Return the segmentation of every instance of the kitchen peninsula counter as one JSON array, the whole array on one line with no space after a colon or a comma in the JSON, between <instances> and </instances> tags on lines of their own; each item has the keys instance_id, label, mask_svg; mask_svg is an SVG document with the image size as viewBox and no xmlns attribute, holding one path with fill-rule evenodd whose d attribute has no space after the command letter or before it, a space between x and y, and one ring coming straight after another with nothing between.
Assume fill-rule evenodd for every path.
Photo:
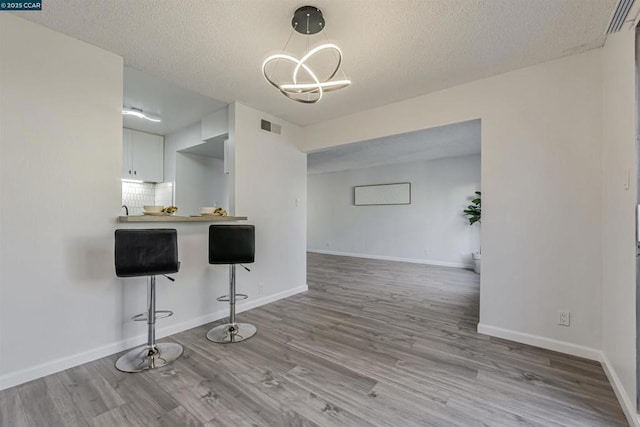
<instances>
[{"instance_id":1,"label":"kitchen peninsula counter","mask_svg":"<svg viewBox=\"0 0 640 427\"><path fill-rule=\"evenodd\" d=\"M158 222L219 222L238 221L247 220L247 216L216 216L212 215L194 216L161 215L160 216L148 215L132 215L128 216L118 216L118 222L123 223L135 223Z\"/></svg>"}]
</instances>

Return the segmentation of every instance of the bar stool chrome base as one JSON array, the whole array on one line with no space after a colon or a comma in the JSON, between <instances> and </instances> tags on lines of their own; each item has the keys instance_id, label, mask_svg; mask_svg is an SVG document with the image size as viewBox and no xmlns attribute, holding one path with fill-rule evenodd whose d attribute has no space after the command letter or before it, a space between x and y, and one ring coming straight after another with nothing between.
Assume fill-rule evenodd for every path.
<instances>
[{"instance_id":1,"label":"bar stool chrome base","mask_svg":"<svg viewBox=\"0 0 640 427\"><path fill-rule=\"evenodd\" d=\"M157 343L153 346L145 345L133 349L124 354L117 360L115 365L117 369L123 372L134 373L141 372L145 370L157 368L164 366L178 359L183 354L183 347L176 343Z\"/></svg>"},{"instance_id":2,"label":"bar stool chrome base","mask_svg":"<svg viewBox=\"0 0 640 427\"><path fill-rule=\"evenodd\" d=\"M255 335L258 329L254 325L246 323L236 323L234 324L228 323L212 328L207 334L207 339L213 342L225 344L230 343L240 342L248 339Z\"/></svg>"}]
</instances>

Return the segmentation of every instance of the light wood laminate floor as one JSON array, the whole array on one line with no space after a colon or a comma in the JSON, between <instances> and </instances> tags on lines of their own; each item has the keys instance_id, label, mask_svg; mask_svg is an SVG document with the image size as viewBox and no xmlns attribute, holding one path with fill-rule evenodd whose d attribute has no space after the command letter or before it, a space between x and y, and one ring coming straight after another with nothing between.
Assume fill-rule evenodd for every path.
<instances>
[{"instance_id":1,"label":"light wood laminate floor","mask_svg":"<svg viewBox=\"0 0 640 427\"><path fill-rule=\"evenodd\" d=\"M618 402L599 363L477 334L480 277L469 270L313 254L308 255L308 292L240 314L239 320L255 323L259 334L246 342L230 345L215 345L204 338L211 324L186 331L160 341L175 341L186 347L183 357L170 366L139 374L124 374L114 369L117 354L0 392L0 425L5 426L325 426L610 426L627 425Z\"/></svg>"}]
</instances>

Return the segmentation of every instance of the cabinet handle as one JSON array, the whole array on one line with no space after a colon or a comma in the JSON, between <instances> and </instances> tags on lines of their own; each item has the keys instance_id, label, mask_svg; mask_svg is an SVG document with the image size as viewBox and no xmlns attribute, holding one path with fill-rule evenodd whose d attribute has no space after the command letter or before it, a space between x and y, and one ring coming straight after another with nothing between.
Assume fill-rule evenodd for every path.
<instances>
[{"instance_id":1,"label":"cabinet handle","mask_svg":"<svg viewBox=\"0 0 640 427\"><path fill-rule=\"evenodd\" d=\"M137 173L137 171L134 171L134 175L138 174Z\"/></svg>"},{"instance_id":2,"label":"cabinet handle","mask_svg":"<svg viewBox=\"0 0 640 427\"><path fill-rule=\"evenodd\" d=\"M129 174L130 176L132 172L130 169L128 173L129 173Z\"/></svg>"}]
</instances>

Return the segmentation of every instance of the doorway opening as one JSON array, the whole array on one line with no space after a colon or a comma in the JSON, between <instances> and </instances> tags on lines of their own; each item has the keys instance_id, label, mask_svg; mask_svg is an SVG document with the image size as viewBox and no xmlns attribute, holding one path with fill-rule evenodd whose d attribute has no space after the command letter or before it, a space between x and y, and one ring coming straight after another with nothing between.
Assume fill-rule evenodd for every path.
<instances>
[{"instance_id":1,"label":"doorway opening","mask_svg":"<svg viewBox=\"0 0 640 427\"><path fill-rule=\"evenodd\" d=\"M471 224L464 212L478 196L476 192L481 192L481 121L478 119L350 144L308 154L308 208L307 251L311 252L400 261L472 269L474 265L474 254L480 255L480 221ZM367 195L367 203L359 203L355 197L360 193ZM396 189L410 194L395 194Z\"/></svg>"}]
</instances>

